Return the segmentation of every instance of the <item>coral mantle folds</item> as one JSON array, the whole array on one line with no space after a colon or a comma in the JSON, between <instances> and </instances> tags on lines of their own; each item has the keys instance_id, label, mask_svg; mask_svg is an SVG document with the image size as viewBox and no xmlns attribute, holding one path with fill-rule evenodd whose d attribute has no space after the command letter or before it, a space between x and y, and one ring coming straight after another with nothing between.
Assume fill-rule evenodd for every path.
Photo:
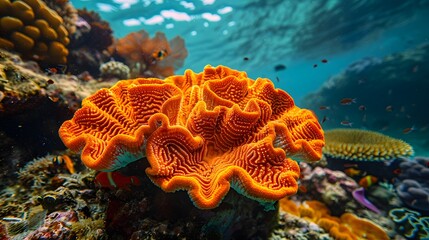
<instances>
[{"instance_id":1,"label":"coral mantle folds","mask_svg":"<svg viewBox=\"0 0 429 240\"><path fill-rule=\"evenodd\" d=\"M187 190L195 205L201 208L214 208L219 204L231 186L240 193L255 199L272 201L296 193L299 174L299 165L290 158L298 157L304 160L313 161L320 160L324 143L323 132L314 114L310 111L296 107L292 98L284 91L275 88L271 80L260 78L253 80L248 78L245 72L240 72L223 66L213 67L207 65L202 73L196 74L188 69L183 76L172 76L164 80L153 78L120 81L110 89L102 89L84 100L81 109L77 111L72 119L64 122L59 131L59 135L67 147L75 151L82 150L82 161L89 167L97 170L111 171L122 167L145 156L151 165L145 172L153 182L165 191Z\"/></svg>"}]
</instances>

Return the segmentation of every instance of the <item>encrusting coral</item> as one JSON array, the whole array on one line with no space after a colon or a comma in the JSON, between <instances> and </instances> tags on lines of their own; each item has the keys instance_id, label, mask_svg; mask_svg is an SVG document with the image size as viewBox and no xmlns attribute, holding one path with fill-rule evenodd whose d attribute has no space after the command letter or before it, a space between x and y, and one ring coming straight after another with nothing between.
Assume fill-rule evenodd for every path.
<instances>
[{"instance_id":1,"label":"encrusting coral","mask_svg":"<svg viewBox=\"0 0 429 240\"><path fill-rule=\"evenodd\" d=\"M326 145L323 150L323 153L334 158L339 158L347 160L364 161L381 161L410 156L414 154L413 148L405 142L376 132L366 130L354 129L334 129L325 131Z\"/></svg>"},{"instance_id":2,"label":"encrusting coral","mask_svg":"<svg viewBox=\"0 0 429 240\"><path fill-rule=\"evenodd\" d=\"M48 7L44 2L37 0L20 0L11 2L10 0L0 0L0 47L5 49L18 51L23 57L40 61L52 64L63 64L67 62L68 51L66 47L69 43L68 32L63 23L63 19L53 10Z\"/></svg>"},{"instance_id":3,"label":"encrusting coral","mask_svg":"<svg viewBox=\"0 0 429 240\"><path fill-rule=\"evenodd\" d=\"M275 88L270 80L262 78L255 80L249 79L246 73L233 70L223 66L216 67L206 66L202 73L197 74L189 70L182 76L173 76L163 80L152 78L120 81L110 89L103 89L83 101L81 109L77 111L72 119L64 122L60 129L59 134L66 146L75 151L82 150L82 161L89 167L97 170L112 171L146 156L150 166L145 172L153 182L165 191L187 190L195 205L201 208L214 208L219 204L231 186L240 193L258 200L271 202L295 193L298 187L296 182L299 176L299 166L292 158L314 161L320 160L324 140L323 131L314 114L310 111L296 107L292 98L284 91Z\"/></svg>"},{"instance_id":4,"label":"encrusting coral","mask_svg":"<svg viewBox=\"0 0 429 240\"><path fill-rule=\"evenodd\" d=\"M280 209L300 217L308 220L317 224L327 232L335 239L358 240L362 239L375 240L389 239L389 237L383 229L372 221L359 217L351 213L343 213L339 218L330 215L330 211L322 202L316 201L306 201L302 204L298 206L292 201L286 198L280 200Z\"/></svg>"},{"instance_id":5,"label":"encrusting coral","mask_svg":"<svg viewBox=\"0 0 429 240\"><path fill-rule=\"evenodd\" d=\"M123 38L116 40L109 50L113 56L118 56L124 59L131 68L132 77L167 77L173 75L175 70L176 70L183 66L184 61L188 54L184 44L184 40L180 37L176 37L168 42L164 33L158 32L152 39L146 31L142 30L140 31L131 33Z\"/></svg>"}]
</instances>

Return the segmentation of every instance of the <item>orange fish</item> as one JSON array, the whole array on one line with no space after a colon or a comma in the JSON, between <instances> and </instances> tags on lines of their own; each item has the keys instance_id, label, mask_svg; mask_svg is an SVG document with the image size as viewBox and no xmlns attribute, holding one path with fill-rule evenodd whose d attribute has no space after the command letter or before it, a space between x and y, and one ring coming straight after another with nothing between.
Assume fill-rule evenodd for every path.
<instances>
[{"instance_id":1,"label":"orange fish","mask_svg":"<svg viewBox=\"0 0 429 240\"><path fill-rule=\"evenodd\" d=\"M358 176L362 173L362 171L358 169L351 167L352 168L348 168L344 170L345 174L351 177Z\"/></svg>"},{"instance_id":2,"label":"orange fish","mask_svg":"<svg viewBox=\"0 0 429 240\"><path fill-rule=\"evenodd\" d=\"M113 172L101 172L97 174L94 181L96 185L97 186L101 188L118 189L124 189L130 191L130 186L134 185L135 186L140 186L141 182L139 178L135 176L128 176L124 175L117 171Z\"/></svg>"},{"instance_id":3,"label":"orange fish","mask_svg":"<svg viewBox=\"0 0 429 240\"><path fill-rule=\"evenodd\" d=\"M52 68L46 68L45 71L49 74L57 74L58 73L58 69L54 67L50 67Z\"/></svg>"},{"instance_id":4,"label":"orange fish","mask_svg":"<svg viewBox=\"0 0 429 240\"><path fill-rule=\"evenodd\" d=\"M299 191L303 193L306 193L308 190L306 186L302 185L301 184L298 188Z\"/></svg>"},{"instance_id":5,"label":"orange fish","mask_svg":"<svg viewBox=\"0 0 429 240\"><path fill-rule=\"evenodd\" d=\"M377 177L371 175L367 175L367 176L361 178L358 183L359 185L365 188L367 188L376 183L377 183L378 179Z\"/></svg>"},{"instance_id":6,"label":"orange fish","mask_svg":"<svg viewBox=\"0 0 429 240\"><path fill-rule=\"evenodd\" d=\"M411 128L407 128L403 129L402 133L403 131L403 134L407 134L417 129L413 126Z\"/></svg>"},{"instance_id":7,"label":"orange fish","mask_svg":"<svg viewBox=\"0 0 429 240\"><path fill-rule=\"evenodd\" d=\"M70 173L70 174L74 174L75 172L73 160L67 155L63 154L65 155L57 156L53 159L53 161L54 163L60 165L65 164L65 166Z\"/></svg>"},{"instance_id":8,"label":"orange fish","mask_svg":"<svg viewBox=\"0 0 429 240\"><path fill-rule=\"evenodd\" d=\"M351 105L352 103L356 103L357 98L356 100L356 98L351 99L353 98L343 98L342 100L341 98L340 104L343 105Z\"/></svg>"},{"instance_id":9,"label":"orange fish","mask_svg":"<svg viewBox=\"0 0 429 240\"><path fill-rule=\"evenodd\" d=\"M164 59L164 58L168 56L168 54L167 50L163 49L164 50L156 51L152 54L152 58L153 57L155 61L160 61Z\"/></svg>"}]
</instances>

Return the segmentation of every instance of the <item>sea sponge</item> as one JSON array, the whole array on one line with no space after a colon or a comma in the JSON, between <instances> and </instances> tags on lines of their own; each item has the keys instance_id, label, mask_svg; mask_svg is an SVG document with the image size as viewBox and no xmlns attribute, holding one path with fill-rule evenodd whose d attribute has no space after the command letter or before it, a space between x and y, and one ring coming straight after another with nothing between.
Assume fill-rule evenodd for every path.
<instances>
[{"instance_id":1,"label":"sea sponge","mask_svg":"<svg viewBox=\"0 0 429 240\"><path fill-rule=\"evenodd\" d=\"M163 80L154 78L118 81L111 89L103 89L82 101L82 108L75 113L73 119L64 122L60 129L59 134L65 145L74 151L82 150L82 161L89 167L97 170L113 171L145 156L151 166L146 169L146 173L154 183L167 192L186 189L197 207L204 208L214 208L219 204L231 186L240 193L263 202L272 202L285 196L296 193L298 187L296 181L299 176L299 165L290 158L312 161L319 161L324 143L323 132L313 112L295 107L293 100L286 92L275 88L271 80L260 78L253 80L248 78L246 73L233 70L223 66L216 67L206 66L202 73L197 74L189 70L182 76L173 76Z\"/></svg>"},{"instance_id":2,"label":"sea sponge","mask_svg":"<svg viewBox=\"0 0 429 240\"><path fill-rule=\"evenodd\" d=\"M380 133L366 130L354 129L334 129L325 131L326 144L323 150L323 153L330 157L358 161L380 161L393 159L410 156L414 154L413 148L404 141L387 136Z\"/></svg>"},{"instance_id":3,"label":"sea sponge","mask_svg":"<svg viewBox=\"0 0 429 240\"><path fill-rule=\"evenodd\" d=\"M183 66L184 60L188 54L184 44L184 40L180 37L176 37L168 42L164 33L157 32L153 38L150 38L149 34L143 30L131 33L123 38L116 40L114 44L109 49L110 53L115 56L116 55L126 60L131 69L132 75L133 77L144 76L148 77L152 76L159 77L167 77L173 75L175 70L176 70Z\"/></svg>"},{"instance_id":4,"label":"sea sponge","mask_svg":"<svg viewBox=\"0 0 429 240\"><path fill-rule=\"evenodd\" d=\"M40 0L21 0L10 2L10 0L0 0L0 7L3 9L8 9L8 11L0 10L0 46L10 50L17 50L24 58L37 60L49 64L62 64L66 63L66 59L68 52L65 46L69 43L68 34L63 25L63 19L54 11L48 7L45 3ZM61 46L56 46L57 52L45 51L43 47L52 45L52 42L58 42ZM37 47L42 46L42 51Z\"/></svg>"}]
</instances>

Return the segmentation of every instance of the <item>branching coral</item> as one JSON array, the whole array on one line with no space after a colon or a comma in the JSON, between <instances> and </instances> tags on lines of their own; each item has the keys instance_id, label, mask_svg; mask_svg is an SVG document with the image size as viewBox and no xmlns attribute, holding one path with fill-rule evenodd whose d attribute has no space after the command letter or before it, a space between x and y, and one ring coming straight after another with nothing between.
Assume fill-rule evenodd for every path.
<instances>
[{"instance_id":1,"label":"branching coral","mask_svg":"<svg viewBox=\"0 0 429 240\"><path fill-rule=\"evenodd\" d=\"M297 192L298 164L290 158L298 158L311 161L319 160L324 142L323 132L313 113L295 106L292 98L284 91L275 88L271 80L260 78L253 80L248 78L245 72L240 72L221 66L214 68L208 65L202 73L197 74L189 70L182 76L173 76L163 80L154 78L120 81L110 89L103 89L83 101L82 108L76 112L73 119L65 122L58 131L64 143L74 151L82 150L82 160L88 167L105 171L115 170L146 156L150 165L146 172L153 182L166 191L187 190L195 205L201 208L212 208L217 206L232 186L235 190L250 197L264 201L272 201Z\"/></svg>"},{"instance_id":2,"label":"branching coral","mask_svg":"<svg viewBox=\"0 0 429 240\"><path fill-rule=\"evenodd\" d=\"M183 66L184 61L188 54L184 44L184 40L180 37L176 37L168 42L164 34L165 33L157 32L154 38L150 38L148 33L143 30L140 31L131 33L123 38L117 40L109 49L111 53L125 59L131 68L134 77L143 76L167 77L173 75L175 70Z\"/></svg>"},{"instance_id":3,"label":"branching coral","mask_svg":"<svg viewBox=\"0 0 429 240\"><path fill-rule=\"evenodd\" d=\"M68 32L63 23L63 19L54 11L47 6L44 2L37 0L22 0L10 2L10 0L0 0L0 47L6 49L15 50L21 53L24 57L41 61L53 64L63 64L67 62L68 51L66 47L69 43Z\"/></svg>"},{"instance_id":4,"label":"branching coral","mask_svg":"<svg viewBox=\"0 0 429 240\"><path fill-rule=\"evenodd\" d=\"M325 154L331 157L349 160L368 161L376 161L393 159L401 157L410 156L414 154L413 148L408 144L401 140L392 138L383 134L371 131L356 129L335 129L326 131L325 135L326 139L326 145L323 150Z\"/></svg>"}]
</instances>

